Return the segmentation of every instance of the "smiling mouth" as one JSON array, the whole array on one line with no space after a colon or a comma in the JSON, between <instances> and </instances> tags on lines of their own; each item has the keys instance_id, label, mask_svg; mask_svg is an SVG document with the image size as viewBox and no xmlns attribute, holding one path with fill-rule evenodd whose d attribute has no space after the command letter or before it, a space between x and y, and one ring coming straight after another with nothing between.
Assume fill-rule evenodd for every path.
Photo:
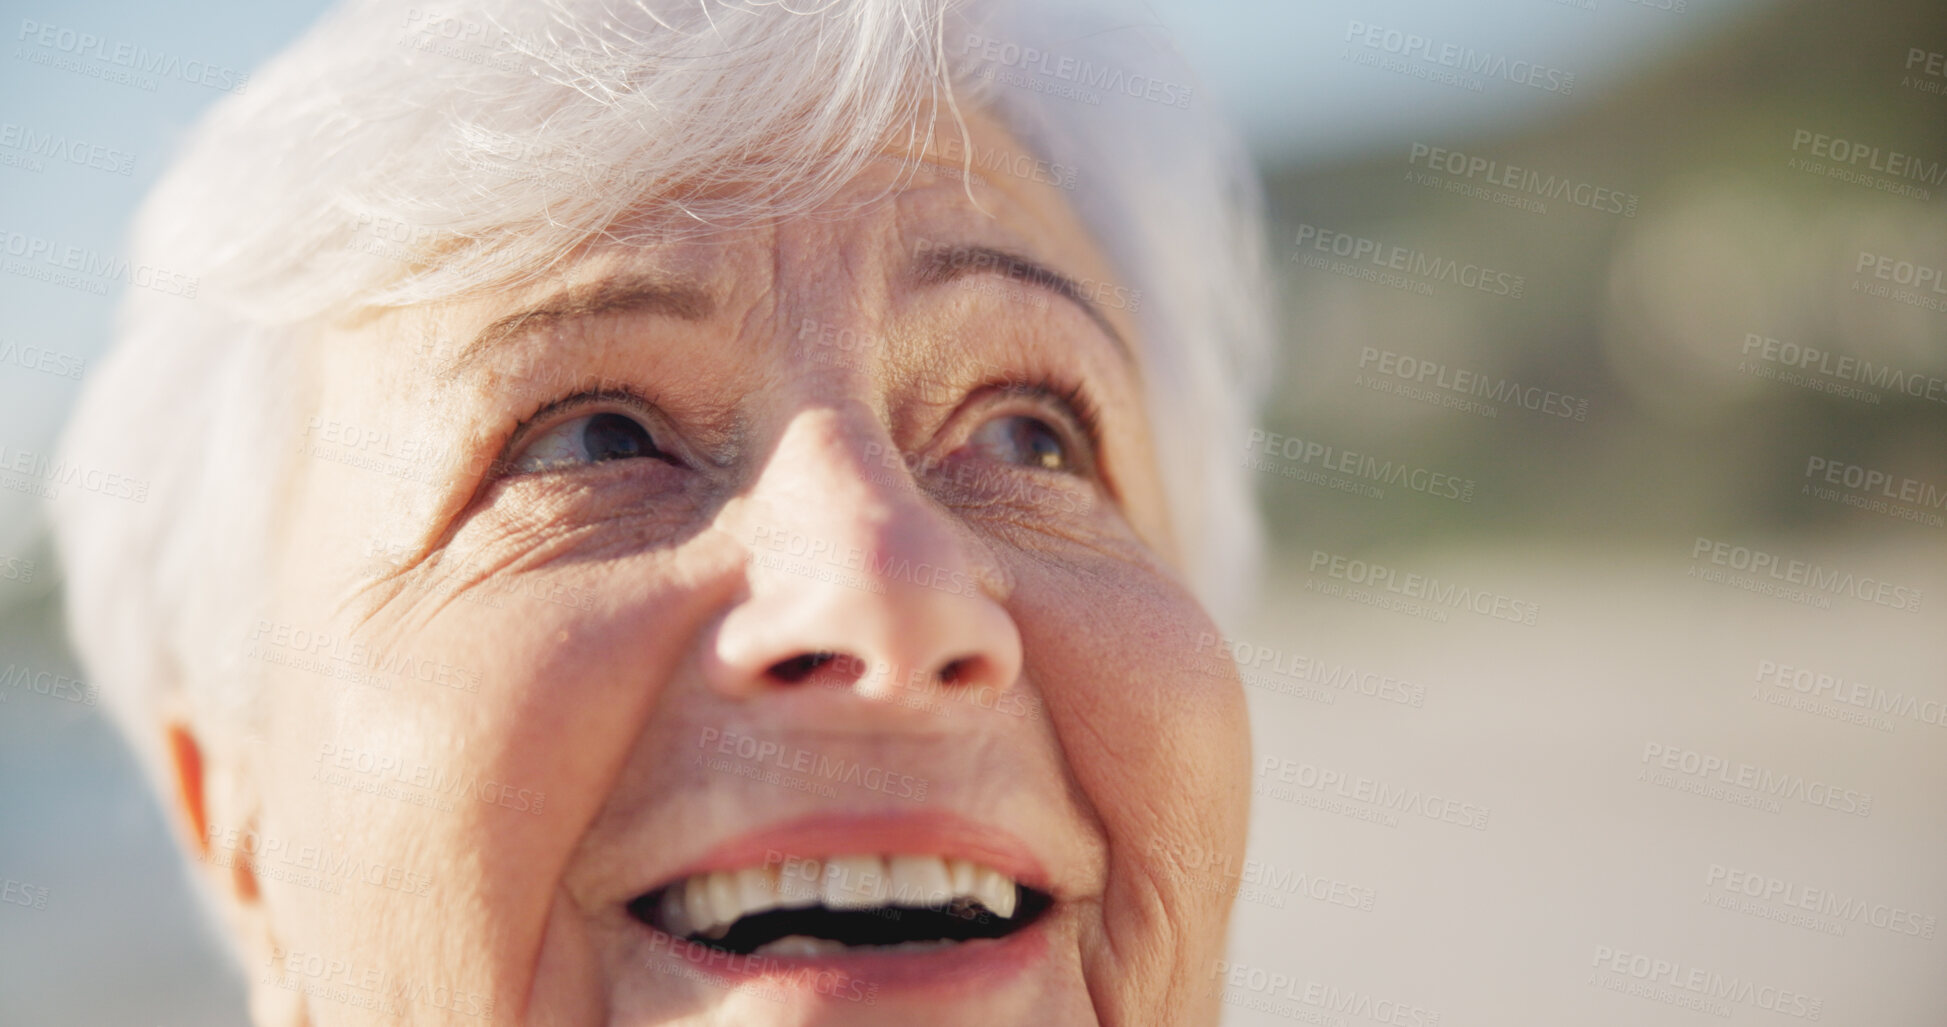
<instances>
[{"instance_id":1,"label":"smiling mouth","mask_svg":"<svg viewBox=\"0 0 1947 1027\"><path fill-rule=\"evenodd\" d=\"M695 874L649 891L627 904L635 919L677 938L740 955L813 957L857 951L922 952L948 948L976 940L1004 938L1029 926L1053 904L1049 895L977 862L936 856L893 854L788 858L757 866Z\"/></svg>"}]
</instances>

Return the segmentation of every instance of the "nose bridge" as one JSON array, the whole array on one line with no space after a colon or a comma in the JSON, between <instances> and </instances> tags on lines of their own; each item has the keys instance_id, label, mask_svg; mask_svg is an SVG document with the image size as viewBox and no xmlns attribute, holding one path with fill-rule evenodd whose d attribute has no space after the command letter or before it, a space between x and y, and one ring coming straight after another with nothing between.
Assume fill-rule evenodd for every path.
<instances>
[{"instance_id":1,"label":"nose bridge","mask_svg":"<svg viewBox=\"0 0 1947 1027\"><path fill-rule=\"evenodd\" d=\"M741 533L746 545L747 596L725 615L715 646L714 684L727 695L748 697L801 681L807 672L829 665L824 681L844 667L843 682L862 695L898 687L901 682L972 683L1006 689L1020 672L1020 635L1002 604L1006 588L983 546L912 484L902 456L878 416L862 403L803 408L791 416L741 499Z\"/></svg>"},{"instance_id":2,"label":"nose bridge","mask_svg":"<svg viewBox=\"0 0 1947 1027\"><path fill-rule=\"evenodd\" d=\"M900 508L915 499L904 476L904 466L889 433L860 401L848 400L839 405L805 409L792 415L746 494L755 539L769 527L773 545L781 537L787 546L818 546L822 556L843 545L869 549L887 544L908 518Z\"/></svg>"}]
</instances>

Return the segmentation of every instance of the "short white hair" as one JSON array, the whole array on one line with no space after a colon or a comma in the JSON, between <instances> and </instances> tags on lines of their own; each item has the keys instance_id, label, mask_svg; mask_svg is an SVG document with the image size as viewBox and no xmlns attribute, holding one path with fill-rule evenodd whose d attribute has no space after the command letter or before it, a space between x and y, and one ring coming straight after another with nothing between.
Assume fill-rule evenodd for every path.
<instances>
[{"instance_id":1,"label":"short white hair","mask_svg":"<svg viewBox=\"0 0 1947 1027\"><path fill-rule=\"evenodd\" d=\"M210 111L147 201L134 227L132 259L195 281L194 299L138 288L125 297L114 345L88 381L61 445L64 460L127 470L150 481L144 503L69 489L51 504L71 632L81 658L154 770L160 702L176 698L201 723L234 718L249 707L255 674L243 661L245 633L277 558L275 525L296 462L289 434L297 341L346 311L415 305L542 278L648 197L703 232L809 209L830 197L910 126L975 108L998 118L1027 149L1071 177L1070 202L1134 294L1151 421L1187 583L1222 624L1232 622L1254 591L1261 533L1241 447L1267 377L1269 313L1257 182L1245 153L1151 18L1097 9L1038 10L1037 1L843 0L804 10L753 0L461 0L431 11L382 0L352 0Z\"/></svg>"}]
</instances>

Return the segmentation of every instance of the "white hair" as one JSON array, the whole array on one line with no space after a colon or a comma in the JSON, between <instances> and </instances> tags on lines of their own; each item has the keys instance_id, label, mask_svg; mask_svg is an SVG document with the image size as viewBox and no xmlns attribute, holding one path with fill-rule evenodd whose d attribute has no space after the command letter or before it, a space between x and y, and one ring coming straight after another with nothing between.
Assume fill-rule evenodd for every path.
<instances>
[{"instance_id":1,"label":"white hair","mask_svg":"<svg viewBox=\"0 0 1947 1027\"><path fill-rule=\"evenodd\" d=\"M1269 315L1256 181L1245 155L1152 21L1096 11L1035 9L1037 1L843 0L804 10L752 0L462 0L431 12L382 0L352 0L210 112L146 203L134 228L132 260L195 282L194 298L137 288L125 299L114 346L89 379L61 446L65 461L127 470L150 483L143 503L73 489L51 504L71 631L82 659L152 766L162 701L178 699L199 722L218 723L248 709L255 674L244 665L245 632L276 562L278 512L291 479L295 341L349 311L420 304L542 278L648 198L677 222L705 232L826 203L898 134L974 108L996 116L1035 155L1072 175L1070 201L1133 294L1153 429L1187 583L1224 624L1253 594L1260 534L1241 445L1267 376Z\"/></svg>"}]
</instances>

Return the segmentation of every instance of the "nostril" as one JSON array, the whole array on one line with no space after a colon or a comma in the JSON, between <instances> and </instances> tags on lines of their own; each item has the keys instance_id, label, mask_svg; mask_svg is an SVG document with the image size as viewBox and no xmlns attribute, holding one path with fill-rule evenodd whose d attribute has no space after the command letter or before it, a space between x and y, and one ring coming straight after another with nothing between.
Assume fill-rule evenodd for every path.
<instances>
[{"instance_id":1,"label":"nostril","mask_svg":"<svg viewBox=\"0 0 1947 1027\"><path fill-rule=\"evenodd\" d=\"M939 663L930 675L924 675L916 668L910 673L902 673L891 662L875 663L851 652L828 650L803 651L770 664L762 676L773 684L792 685L813 683L861 687L873 692L881 689L918 688L964 687L986 682L997 674L997 664L984 653L974 652Z\"/></svg>"},{"instance_id":2,"label":"nostril","mask_svg":"<svg viewBox=\"0 0 1947 1027\"><path fill-rule=\"evenodd\" d=\"M801 682L818 669L836 658L836 653L825 651L804 654L778 662L771 667L768 672L774 678L789 683Z\"/></svg>"},{"instance_id":3,"label":"nostril","mask_svg":"<svg viewBox=\"0 0 1947 1027\"><path fill-rule=\"evenodd\" d=\"M969 656L952 660L942 666L938 673L940 683L948 685L957 684L974 676L977 672L981 657Z\"/></svg>"}]
</instances>

